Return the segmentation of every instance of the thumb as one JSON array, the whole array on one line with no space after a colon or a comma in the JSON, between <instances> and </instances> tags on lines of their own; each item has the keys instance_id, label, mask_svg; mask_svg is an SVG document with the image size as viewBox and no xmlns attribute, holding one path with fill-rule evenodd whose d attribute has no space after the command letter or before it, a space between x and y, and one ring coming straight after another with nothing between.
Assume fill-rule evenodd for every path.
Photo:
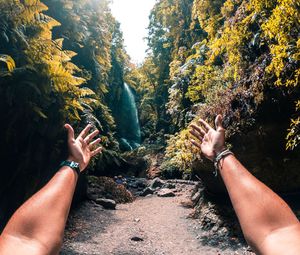
<instances>
[{"instance_id":1,"label":"thumb","mask_svg":"<svg viewBox=\"0 0 300 255\"><path fill-rule=\"evenodd\" d=\"M217 131L222 130L224 129L222 125L222 121L223 119L221 115L217 115L216 119L215 120L215 127Z\"/></svg>"},{"instance_id":2,"label":"thumb","mask_svg":"<svg viewBox=\"0 0 300 255\"><path fill-rule=\"evenodd\" d=\"M68 135L68 140L73 140L74 138L74 131L71 125L67 124L66 124L63 126L67 129Z\"/></svg>"}]
</instances>

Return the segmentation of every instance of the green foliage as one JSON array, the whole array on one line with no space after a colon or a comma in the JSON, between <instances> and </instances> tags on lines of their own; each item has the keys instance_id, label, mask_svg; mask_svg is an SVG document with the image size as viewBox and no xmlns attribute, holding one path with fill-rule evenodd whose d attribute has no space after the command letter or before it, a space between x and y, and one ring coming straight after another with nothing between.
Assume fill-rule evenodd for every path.
<instances>
[{"instance_id":1,"label":"green foliage","mask_svg":"<svg viewBox=\"0 0 300 255\"><path fill-rule=\"evenodd\" d=\"M8 203L0 199L0 207L6 218L10 216L8 210L17 207L19 203L29 196L49 178L57 168L59 162L65 158L66 148L64 148L66 135L63 129L63 124L67 122L73 125L76 130L81 129L88 121L101 130L103 146L114 152L117 161L118 155L118 144L114 138L115 122L109 107L107 94L114 89L109 86L115 75L122 75L128 64L124 47L120 47L122 40L122 34L117 32L118 24L112 16L106 0L96 2L89 0L72 1L68 0L25 0L0 0L0 92L1 100L0 104L1 140L1 160L4 164L1 176L0 194L11 194L12 198ZM121 72L117 74L110 70L120 67ZM6 219L0 219L4 223Z\"/></svg>"},{"instance_id":2,"label":"green foliage","mask_svg":"<svg viewBox=\"0 0 300 255\"><path fill-rule=\"evenodd\" d=\"M193 50L191 46L203 37L203 30L200 28L198 20L192 17L193 0L162 0L157 2L151 12L150 16L149 33L148 37L149 53L142 66L131 69L126 76L136 84L137 90L140 96L140 111L142 130L145 139L155 132L174 132L174 127L170 125L170 116L167 112L169 107L168 104L169 90L180 66L183 65L186 59ZM183 108L189 104L188 100L183 99ZM187 87L187 82L183 90L186 94Z\"/></svg>"},{"instance_id":3,"label":"green foliage","mask_svg":"<svg viewBox=\"0 0 300 255\"><path fill-rule=\"evenodd\" d=\"M133 85L136 89L137 93L139 96L139 117L142 128L143 139L148 138L152 134L153 134L157 131L156 128L157 123L160 116L160 107L157 103L158 99L155 93L158 87L157 82L158 77L156 71L156 67L151 57L146 58L144 63L141 67L131 66L130 70L126 73L125 78L126 82Z\"/></svg>"},{"instance_id":4,"label":"green foliage","mask_svg":"<svg viewBox=\"0 0 300 255\"><path fill-rule=\"evenodd\" d=\"M197 118L201 117L212 121L216 114L221 114L225 117L224 122L228 131L228 136L246 131L255 124L255 120L264 107L274 101L279 103L291 105L293 100L299 101L299 54L300 14L298 1L290 0L273 0L269 1L249 0L220 0L216 1L208 0L181 1L177 0L158 0L151 13L148 39L149 49L149 55L142 66L134 70L131 74L139 85L139 90L141 98L141 113L145 112L154 117L143 122L144 130L148 129L149 121L156 125L156 132L162 129L167 132L173 133L179 132L169 140L166 150L166 157L162 167L171 171L188 169L193 159L189 157L186 147L181 145L186 138L184 134L188 125ZM293 116L287 138L287 149L294 149L300 141L299 128L299 103L297 103L296 112ZM290 109L282 114L288 119L291 113ZM180 156L187 157L187 162ZM144 102L148 104L146 108Z\"/></svg>"},{"instance_id":5,"label":"green foliage","mask_svg":"<svg viewBox=\"0 0 300 255\"><path fill-rule=\"evenodd\" d=\"M222 91L229 91L234 95L245 97L245 102L251 100L255 103L245 103L250 111L248 115L242 114L236 121L250 123L253 114L267 96L268 87L272 84L291 88L289 92L296 95L299 82L299 5L297 1L244 1L240 0L214 1L194 0L192 16L197 17L202 28L207 33L205 38L194 45L184 64L179 62L170 75L170 79L175 81L169 95L168 111L173 115L173 122L182 127L186 126L189 122L178 122L178 116L182 113L195 112L193 108L197 107L204 118L210 115L202 109L209 109L213 106L210 101L214 100L215 109L214 113L220 112L217 109L219 104L229 108L220 111L230 113L237 101L233 96L228 103L224 105L224 95ZM295 129L298 124L297 118L292 120L288 141L287 148L292 148L291 144L298 143ZM184 101L189 99L194 105L184 105ZM232 117L236 118L237 114L231 114ZM234 123L229 118L228 123Z\"/></svg>"},{"instance_id":6,"label":"green foliage","mask_svg":"<svg viewBox=\"0 0 300 255\"><path fill-rule=\"evenodd\" d=\"M188 129L185 129L180 132L172 136L168 141L163 164L161 165L161 169L164 175L168 176L177 171L187 173L191 173L191 168L192 164L197 158L200 159L200 151L194 146L189 142L190 134Z\"/></svg>"}]
</instances>

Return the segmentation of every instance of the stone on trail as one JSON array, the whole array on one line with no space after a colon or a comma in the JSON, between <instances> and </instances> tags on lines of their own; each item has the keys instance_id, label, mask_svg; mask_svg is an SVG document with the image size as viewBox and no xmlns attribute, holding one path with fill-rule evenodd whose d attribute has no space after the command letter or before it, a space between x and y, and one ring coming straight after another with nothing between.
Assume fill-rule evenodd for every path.
<instances>
[{"instance_id":1,"label":"stone on trail","mask_svg":"<svg viewBox=\"0 0 300 255\"><path fill-rule=\"evenodd\" d=\"M160 197L174 197L175 195L175 194L172 190L165 188L162 189L157 192L157 195Z\"/></svg>"},{"instance_id":2,"label":"stone on trail","mask_svg":"<svg viewBox=\"0 0 300 255\"><path fill-rule=\"evenodd\" d=\"M141 189L141 190L145 188L147 185L147 179L145 178L128 178L128 187L136 189Z\"/></svg>"},{"instance_id":3,"label":"stone on trail","mask_svg":"<svg viewBox=\"0 0 300 255\"><path fill-rule=\"evenodd\" d=\"M144 241L144 239L140 237L136 236L135 236L130 239L133 241Z\"/></svg>"},{"instance_id":4,"label":"stone on trail","mask_svg":"<svg viewBox=\"0 0 300 255\"><path fill-rule=\"evenodd\" d=\"M136 185L141 188L145 188L147 185L147 179L145 178L137 178L136 181Z\"/></svg>"},{"instance_id":5,"label":"stone on trail","mask_svg":"<svg viewBox=\"0 0 300 255\"><path fill-rule=\"evenodd\" d=\"M150 194L151 196L154 192L154 190L153 190L149 187L145 188L140 194L140 196L146 196Z\"/></svg>"},{"instance_id":6,"label":"stone on trail","mask_svg":"<svg viewBox=\"0 0 300 255\"><path fill-rule=\"evenodd\" d=\"M150 186L148 186L152 189L161 188L165 183L164 181L157 177L150 182Z\"/></svg>"},{"instance_id":7,"label":"stone on trail","mask_svg":"<svg viewBox=\"0 0 300 255\"><path fill-rule=\"evenodd\" d=\"M114 200L108 199L100 198L96 200L96 203L103 206L103 208L108 209L115 210L116 208L116 202Z\"/></svg>"},{"instance_id":8,"label":"stone on trail","mask_svg":"<svg viewBox=\"0 0 300 255\"><path fill-rule=\"evenodd\" d=\"M176 188L176 185L172 183L167 183L163 185L163 188L174 189Z\"/></svg>"},{"instance_id":9,"label":"stone on trail","mask_svg":"<svg viewBox=\"0 0 300 255\"><path fill-rule=\"evenodd\" d=\"M195 203L197 203L199 200L201 196L201 191L198 191L192 196L191 200Z\"/></svg>"}]
</instances>

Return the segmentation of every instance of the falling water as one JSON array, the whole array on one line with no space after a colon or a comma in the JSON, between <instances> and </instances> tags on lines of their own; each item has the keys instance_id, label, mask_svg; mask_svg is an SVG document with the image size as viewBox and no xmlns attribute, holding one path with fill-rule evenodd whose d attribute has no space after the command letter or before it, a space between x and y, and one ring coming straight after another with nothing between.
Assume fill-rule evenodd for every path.
<instances>
[{"instance_id":1,"label":"falling water","mask_svg":"<svg viewBox=\"0 0 300 255\"><path fill-rule=\"evenodd\" d=\"M128 84L124 83L124 88L122 92L121 105L120 109L119 109L121 116L121 120L119 124L119 131L121 138L122 143L127 147L130 149L133 149L139 146L141 141L141 134L139 121L138 116L138 111L136 106L134 94L132 92Z\"/></svg>"}]
</instances>

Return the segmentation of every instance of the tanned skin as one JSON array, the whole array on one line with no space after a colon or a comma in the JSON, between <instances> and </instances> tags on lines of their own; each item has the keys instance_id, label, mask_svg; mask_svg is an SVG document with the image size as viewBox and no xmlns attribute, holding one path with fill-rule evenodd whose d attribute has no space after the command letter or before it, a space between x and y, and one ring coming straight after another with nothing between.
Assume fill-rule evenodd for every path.
<instances>
[{"instance_id":1,"label":"tanned skin","mask_svg":"<svg viewBox=\"0 0 300 255\"><path fill-rule=\"evenodd\" d=\"M63 166L46 185L29 199L16 211L7 224L0 237L0 255L54 255L58 254L61 248L66 221L68 216L78 177L77 173L69 167ZM97 130L89 134L92 125L88 125L75 140L73 128L66 123L65 127L68 131L68 141L69 155L68 160L79 163L80 171L84 171L89 163L90 159L101 151L101 147L97 147L100 142L100 138L93 140L100 132Z\"/></svg>"},{"instance_id":2,"label":"tanned skin","mask_svg":"<svg viewBox=\"0 0 300 255\"><path fill-rule=\"evenodd\" d=\"M236 159L234 155L228 155L220 161L219 166L220 173L227 189L235 211L237 215L245 237L248 243L257 254L270 255L300 255L300 223L288 205L276 194L269 188L257 179ZM212 161L218 153L224 150L225 146L225 131L222 125L222 117L218 115L215 121L215 130L201 118L197 124L192 124L190 132L196 139L191 141L196 147L200 148L204 156Z\"/></svg>"}]
</instances>

